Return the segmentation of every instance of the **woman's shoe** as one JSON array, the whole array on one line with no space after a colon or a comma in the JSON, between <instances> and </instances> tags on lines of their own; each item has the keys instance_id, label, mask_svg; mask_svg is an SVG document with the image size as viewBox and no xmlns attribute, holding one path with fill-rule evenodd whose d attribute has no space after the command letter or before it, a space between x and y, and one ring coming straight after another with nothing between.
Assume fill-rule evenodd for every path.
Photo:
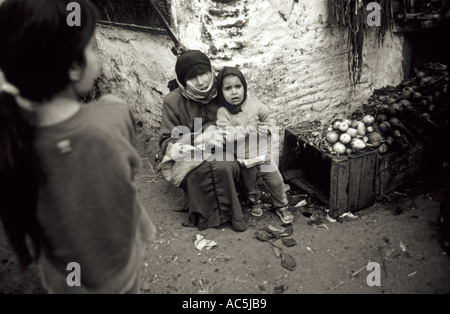
<instances>
[{"instance_id":1,"label":"woman's shoe","mask_svg":"<svg viewBox=\"0 0 450 314\"><path fill-rule=\"evenodd\" d=\"M235 231L241 232L245 231L248 227L248 224L243 220L239 221L234 221L232 222L232 226Z\"/></svg>"}]
</instances>

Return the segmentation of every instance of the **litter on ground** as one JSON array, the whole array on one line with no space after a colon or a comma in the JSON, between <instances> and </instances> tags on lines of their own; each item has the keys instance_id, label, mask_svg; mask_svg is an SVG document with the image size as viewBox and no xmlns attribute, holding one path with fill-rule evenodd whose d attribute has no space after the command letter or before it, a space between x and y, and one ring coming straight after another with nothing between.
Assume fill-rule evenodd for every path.
<instances>
[{"instance_id":1,"label":"litter on ground","mask_svg":"<svg viewBox=\"0 0 450 314\"><path fill-rule=\"evenodd\" d=\"M204 238L204 236L197 234L195 242L195 247L200 251L202 251L204 248L209 249L210 249L217 245L217 243L213 240L208 240Z\"/></svg>"}]
</instances>

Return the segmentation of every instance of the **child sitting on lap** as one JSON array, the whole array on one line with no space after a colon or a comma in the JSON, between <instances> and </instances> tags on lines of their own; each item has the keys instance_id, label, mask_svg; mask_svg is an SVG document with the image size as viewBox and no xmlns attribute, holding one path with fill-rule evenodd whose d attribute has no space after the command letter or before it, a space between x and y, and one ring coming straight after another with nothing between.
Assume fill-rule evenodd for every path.
<instances>
[{"instance_id":1,"label":"child sitting on lap","mask_svg":"<svg viewBox=\"0 0 450 314\"><path fill-rule=\"evenodd\" d=\"M257 178L262 177L269 191L276 213L280 218L282 222L287 224L294 222L294 217L289 208L285 185L281 174L274 160L270 158L270 146L267 140L269 136L267 132L269 127L275 126L276 122L268 108L257 99L247 95L247 86L245 78L241 71L235 67L225 67L218 73L218 97L222 107L218 109L216 124L224 130L227 135L227 150L230 136L235 153L241 166L241 179L247 192L247 196L252 204L251 214L255 216L261 216L263 212L263 205L261 201L261 192L257 185Z\"/></svg>"}]
</instances>

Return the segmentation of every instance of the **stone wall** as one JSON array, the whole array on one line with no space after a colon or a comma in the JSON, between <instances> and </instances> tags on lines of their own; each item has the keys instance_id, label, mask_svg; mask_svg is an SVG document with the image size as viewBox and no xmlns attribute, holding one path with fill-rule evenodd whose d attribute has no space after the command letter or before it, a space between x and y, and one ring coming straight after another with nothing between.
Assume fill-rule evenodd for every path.
<instances>
[{"instance_id":1,"label":"stone wall","mask_svg":"<svg viewBox=\"0 0 450 314\"><path fill-rule=\"evenodd\" d=\"M224 65L239 66L248 79L249 93L259 98L276 112L279 125L283 127L295 126L304 121L319 120L325 123L335 115L345 116L366 101L375 89L390 85L397 85L404 78L403 49L403 37L386 35L384 46L378 47L373 28L368 28L364 48L364 62L361 82L353 93L349 80L347 56L347 30L332 30L327 24L327 1L267 0L170 0L169 4L172 28L182 44L192 49L199 49L208 54L217 68ZM155 130L159 128L163 98L168 93L167 82L174 78L175 57L170 50L173 46L170 36L99 26L97 33L102 69L102 75L98 81L97 90L102 93L112 92L125 99L136 112L138 121L148 129Z\"/></svg>"},{"instance_id":2,"label":"stone wall","mask_svg":"<svg viewBox=\"0 0 450 314\"><path fill-rule=\"evenodd\" d=\"M402 59L403 39L394 34L386 36L384 44L379 48L374 28L368 28L364 48L364 61L361 82L353 93L349 79L347 56L347 30L333 30L327 24L327 1L265 0L187 0L183 1L172 1L172 15L180 41L190 48L199 49L207 53L219 67L223 65L239 66L248 79L250 93L259 98L277 112L278 121L281 126L295 126L303 121L318 120L325 122L335 115L347 115L367 100L375 89L389 85L397 85L404 77Z\"/></svg>"},{"instance_id":3,"label":"stone wall","mask_svg":"<svg viewBox=\"0 0 450 314\"><path fill-rule=\"evenodd\" d=\"M147 129L157 131L161 120L161 109L164 97L169 91L167 83L175 77L174 69L176 58L171 52L173 44L167 36L127 30L103 26L99 26L96 34L99 50L99 58L102 65L101 75L97 83L97 92L101 94L112 93L127 101L130 106L136 113L136 120Z\"/></svg>"}]
</instances>

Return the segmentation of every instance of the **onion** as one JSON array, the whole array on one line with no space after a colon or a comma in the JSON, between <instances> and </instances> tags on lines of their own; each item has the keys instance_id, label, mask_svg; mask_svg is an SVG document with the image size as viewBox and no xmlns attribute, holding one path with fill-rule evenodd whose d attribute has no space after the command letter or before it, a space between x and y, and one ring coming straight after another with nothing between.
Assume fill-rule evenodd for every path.
<instances>
[{"instance_id":1,"label":"onion","mask_svg":"<svg viewBox=\"0 0 450 314\"><path fill-rule=\"evenodd\" d=\"M390 125L394 128L403 127L401 128L405 127L403 125L398 118L394 117L391 117L389 120Z\"/></svg>"},{"instance_id":2,"label":"onion","mask_svg":"<svg viewBox=\"0 0 450 314\"><path fill-rule=\"evenodd\" d=\"M381 123L380 123L378 127L381 132L384 133L389 133L390 131L390 126L389 122L385 121Z\"/></svg>"},{"instance_id":3,"label":"onion","mask_svg":"<svg viewBox=\"0 0 450 314\"><path fill-rule=\"evenodd\" d=\"M333 150L337 153L340 154L344 154L346 151L346 146L340 142L336 142L333 146Z\"/></svg>"},{"instance_id":4,"label":"onion","mask_svg":"<svg viewBox=\"0 0 450 314\"><path fill-rule=\"evenodd\" d=\"M358 134L357 129L351 127L347 129L346 133L350 135L352 138L357 136Z\"/></svg>"},{"instance_id":5,"label":"onion","mask_svg":"<svg viewBox=\"0 0 450 314\"><path fill-rule=\"evenodd\" d=\"M388 146L384 143L382 143L378 148L379 153L383 154L387 152L388 150Z\"/></svg>"},{"instance_id":6,"label":"onion","mask_svg":"<svg viewBox=\"0 0 450 314\"><path fill-rule=\"evenodd\" d=\"M326 138L329 143L333 144L337 142L339 138L339 134L335 131L330 131L332 132L327 133Z\"/></svg>"},{"instance_id":7,"label":"onion","mask_svg":"<svg viewBox=\"0 0 450 314\"><path fill-rule=\"evenodd\" d=\"M341 143L345 144L349 143L352 139L350 135L346 133L345 133L341 134L341 135L339 139Z\"/></svg>"},{"instance_id":8,"label":"onion","mask_svg":"<svg viewBox=\"0 0 450 314\"><path fill-rule=\"evenodd\" d=\"M413 96L412 95L413 92L409 90L403 90L402 94L400 95L404 98L409 99Z\"/></svg>"},{"instance_id":9,"label":"onion","mask_svg":"<svg viewBox=\"0 0 450 314\"><path fill-rule=\"evenodd\" d=\"M372 132L368 135L369 139L369 143L372 144L373 147L377 147L380 146L383 140L383 136L379 133L377 132Z\"/></svg>"},{"instance_id":10,"label":"onion","mask_svg":"<svg viewBox=\"0 0 450 314\"><path fill-rule=\"evenodd\" d=\"M341 121L335 121L332 126L333 126L334 129L338 130L341 123Z\"/></svg>"},{"instance_id":11,"label":"onion","mask_svg":"<svg viewBox=\"0 0 450 314\"><path fill-rule=\"evenodd\" d=\"M366 127L364 123L363 122L359 122L357 126L357 131L358 135L364 136L366 132Z\"/></svg>"},{"instance_id":12,"label":"onion","mask_svg":"<svg viewBox=\"0 0 450 314\"><path fill-rule=\"evenodd\" d=\"M410 107L411 104L409 100L405 99L401 99L398 103L398 104L400 107L401 108L406 107Z\"/></svg>"},{"instance_id":13,"label":"onion","mask_svg":"<svg viewBox=\"0 0 450 314\"><path fill-rule=\"evenodd\" d=\"M350 128L352 121L353 120L348 119L344 119L343 122L346 123Z\"/></svg>"},{"instance_id":14,"label":"onion","mask_svg":"<svg viewBox=\"0 0 450 314\"><path fill-rule=\"evenodd\" d=\"M344 121L340 123L338 129L343 132L345 132L349 127L349 125Z\"/></svg>"},{"instance_id":15,"label":"onion","mask_svg":"<svg viewBox=\"0 0 450 314\"><path fill-rule=\"evenodd\" d=\"M380 113L381 112L386 114L389 113L390 105L386 104L383 104L380 109Z\"/></svg>"},{"instance_id":16,"label":"onion","mask_svg":"<svg viewBox=\"0 0 450 314\"><path fill-rule=\"evenodd\" d=\"M369 126L373 124L375 122L375 118L371 115L365 115L362 120L362 123L363 121L365 125L369 125Z\"/></svg>"},{"instance_id":17,"label":"onion","mask_svg":"<svg viewBox=\"0 0 450 314\"><path fill-rule=\"evenodd\" d=\"M376 117L376 121L379 123L381 123L387 120L388 119L386 115L384 114L378 114Z\"/></svg>"},{"instance_id":18,"label":"onion","mask_svg":"<svg viewBox=\"0 0 450 314\"><path fill-rule=\"evenodd\" d=\"M360 150L366 147L366 144L361 139L357 138L353 138L351 142L351 146L353 150Z\"/></svg>"},{"instance_id":19,"label":"onion","mask_svg":"<svg viewBox=\"0 0 450 314\"><path fill-rule=\"evenodd\" d=\"M391 105L389 109L389 113L392 115L396 115L401 111L401 107L398 103L395 103L391 104Z\"/></svg>"},{"instance_id":20,"label":"onion","mask_svg":"<svg viewBox=\"0 0 450 314\"><path fill-rule=\"evenodd\" d=\"M386 139L386 143L390 145L393 143L394 138L392 136L388 136Z\"/></svg>"}]
</instances>

